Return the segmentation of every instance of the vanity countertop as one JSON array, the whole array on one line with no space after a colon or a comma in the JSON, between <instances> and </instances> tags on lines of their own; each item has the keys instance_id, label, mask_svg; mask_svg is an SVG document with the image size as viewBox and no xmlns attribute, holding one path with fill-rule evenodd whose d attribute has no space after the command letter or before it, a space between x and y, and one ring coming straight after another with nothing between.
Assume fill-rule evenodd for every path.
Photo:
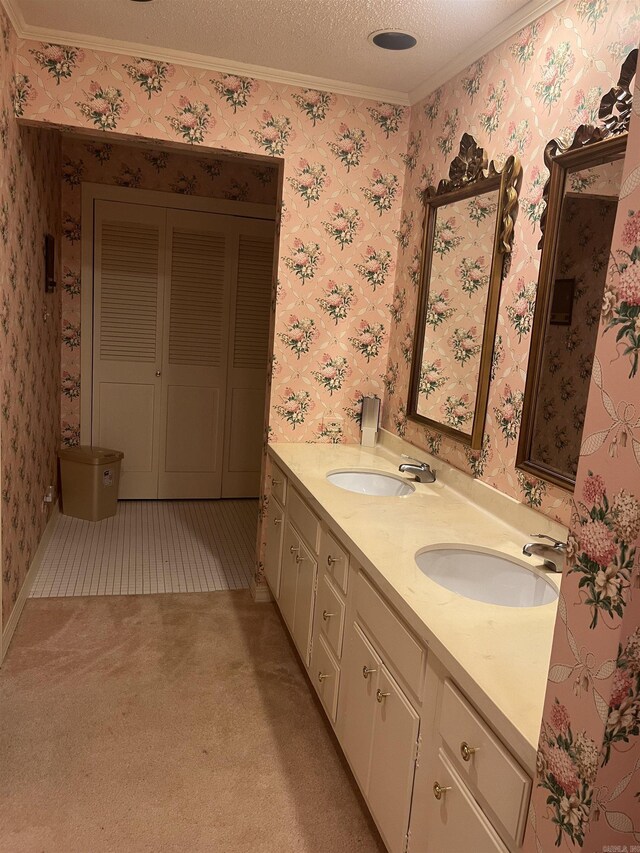
<instances>
[{"instance_id":1,"label":"vanity countertop","mask_svg":"<svg viewBox=\"0 0 640 853\"><path fill-rule=\"evenodd\" d=\"M566 538L566 529L436 459L429 459L439 478L434 484L415 484L415 493L404 497L380 497L355 494L328 483L326 473L338 469L360 468L397 474L400 461L398 439L395 445L370 449L359 445L273 444L268 448L275 462L292 477L293 483L323 520L329 521L339 537L399 613L442 662L462 688L533 775L557 606L557 602L532 608L505 607L474 601L448 591L421 573L414 561L415 552L428 546L464 544L503 553L525 566L541 566L541 560L522 557L522 547L533 531ZM541 569L558 586L561 575ZM429 455L413 449L422 459Z\"/></svg>"}]
</instances>

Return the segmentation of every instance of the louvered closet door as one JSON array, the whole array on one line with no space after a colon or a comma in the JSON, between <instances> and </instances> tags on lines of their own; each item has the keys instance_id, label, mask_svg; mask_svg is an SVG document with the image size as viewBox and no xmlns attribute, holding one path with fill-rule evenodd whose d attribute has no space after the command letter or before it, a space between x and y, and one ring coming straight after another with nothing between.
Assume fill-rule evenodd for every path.
<instances>
[{"instance_id":1,"label":"louvered closet door","mask_svg":"<svg viewBox=\"0 0 640 853\"><path fill-rule=\"evenodd\" d=\"M166 260L168 284L165 296L162 421L158 498L216 498L221 496L223 459L224 418L229 330L229 310L233 271L230 244L233 238L233 222L230 218L203 213L169 209L167 213L167 247Z\"/></svg>"},{"instance_id":2,"label":"louvered closet door","mask_svg":"<svg viewBox=\"0 0 640 853\"><path fill-rule=\"evenodd\" d=\"M274 222L236 219L237 233L234 240L234 274L235 288L232 296L228 380L226 402L226 421L222 491L222 497L256 497L259 493L259 487L262 444L264 440L264 414L273 270Z\"/></svg>"},{"instance_id":3,"label":"louvered closet door","mask_svg":"<svg viewBox=\"0 0 640 853\"><path fill-rule=\"evenodd\" d=\"M160 425L161 377L156 374L162 364L162 325L164 280L165 210L155 207L96 200L94 242L94 299L92 444L124 451L120 492L121 498L155 498L157 494Z\"/></svg>"}]
</instances>

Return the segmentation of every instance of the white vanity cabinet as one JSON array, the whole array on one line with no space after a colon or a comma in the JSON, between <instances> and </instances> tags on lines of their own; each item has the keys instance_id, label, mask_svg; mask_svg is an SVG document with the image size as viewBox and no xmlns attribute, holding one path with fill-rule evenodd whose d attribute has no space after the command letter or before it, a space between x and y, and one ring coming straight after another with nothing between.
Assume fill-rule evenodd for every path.
<instances>
[{"instance_id":1,"label":"white vanity cabinet","mask_svg":"<svg viewBox=\"0 0 640 853\"><path fill-rule=\"evenodd\" d=\"M505 853L521 849L531 788L531 779L437 661L431 659L429 663L428 689L435 699L435 719L433 729L416 771L410 831L410 850L422 853L441 853L466 849L479 853Z\"/></svg>"},{"instance_id":2,"label":"white vanity cabinet","mask_svg":"<svg viewBox=\"0 0 640 853\"><path fill-rule=\"evenodd\" d=\"M393 591L378 585L376 571L364 571L341 541L341 528L321 506L302 497L305 487L270 460L271 495L267 510L265 572L268 583L389 853L459 853L465 849L480 853L518 853L521 849L531 787L530 777L438 659L395 608Z\"/></svg>"},{"instance_id":3,"label":"white vanity cabinet","mask_svg":"<svg viewBox=\"0 0 640 853\"><path fill-rule=\"evenodd\" d=\"M355 576L353 602L344 642L343 671L339 705L338 737L387 846L391 853L401 853L406 849L416 760L418 753L420 726L420 695L424 682L426 650L376 591L363 572L359 571Z\"/></svg>"}]
</instances>

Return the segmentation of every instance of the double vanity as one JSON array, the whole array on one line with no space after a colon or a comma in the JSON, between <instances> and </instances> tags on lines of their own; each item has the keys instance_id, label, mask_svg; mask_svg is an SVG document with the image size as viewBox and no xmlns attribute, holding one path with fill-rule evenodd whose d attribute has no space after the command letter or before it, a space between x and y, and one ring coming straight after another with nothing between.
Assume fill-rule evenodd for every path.
<instances>
[{"instance_id":1,"label":"double vanity","mask_svg":"<svg viewBox=\"0 0 640 853\"><path fill-rule=\"evenodd\" d=\"M422 483L397 470L410 446L384 431L377 449L340 445L273 444L269 448L265 567L266 580L389 852L430 851L437 853L516 851L521 847L528 809L556 610L560 575L542 568L542 559L521 554L532 530L557 539L566 538L565 528L438 460L433 460L437 481Z\"/></svg>"}]
</instances>

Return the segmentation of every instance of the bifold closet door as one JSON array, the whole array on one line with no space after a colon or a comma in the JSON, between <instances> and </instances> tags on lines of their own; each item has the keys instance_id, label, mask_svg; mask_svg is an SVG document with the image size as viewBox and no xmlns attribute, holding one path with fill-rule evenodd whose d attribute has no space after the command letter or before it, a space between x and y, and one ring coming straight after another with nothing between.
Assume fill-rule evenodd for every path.
<instances>
[{"instance_id":1,"label":"bifold closet door","mask_svg":"<svg viewBox=\"0 0 640 853\"><path fill-rule=\"evenodd\" d=\"M117 449L124 452L119 497L126 498L152 498L157 496L160 425L163 301L165 274L165 247L166 211L158 207L96 200L94 224L94 303L92 441L94 445Z\"/></svg>"},{"instance_id":2,"label":"bifold closet door","mask_svg":"<svg viewBox=\"0 0 640 853\"><path fill-rule=\"evenodd\" d=\"M224 413L227 385L227 365L229 346L230 307L234 273L233 262L235 231L233 218L170 208L167 212L166 268L167 272L164 313L164 348L162 370L160 461L158 498L217 498L221 496L224 437Z\"/></svg>"},{"instance_id":3,"label":"bifold closet door","mask_svg":"<svg viewBox=\"0 0 640 853\"><path fill-rule=\"evenodd\" d=\"M259 493L262 444L264 440L264 415L272 290L275 227L273 222L236 218L232 252L233 260L227 389L225 411L226 418L222 486L222 497L256 497Z\"/></svg>"}]
</instances>

